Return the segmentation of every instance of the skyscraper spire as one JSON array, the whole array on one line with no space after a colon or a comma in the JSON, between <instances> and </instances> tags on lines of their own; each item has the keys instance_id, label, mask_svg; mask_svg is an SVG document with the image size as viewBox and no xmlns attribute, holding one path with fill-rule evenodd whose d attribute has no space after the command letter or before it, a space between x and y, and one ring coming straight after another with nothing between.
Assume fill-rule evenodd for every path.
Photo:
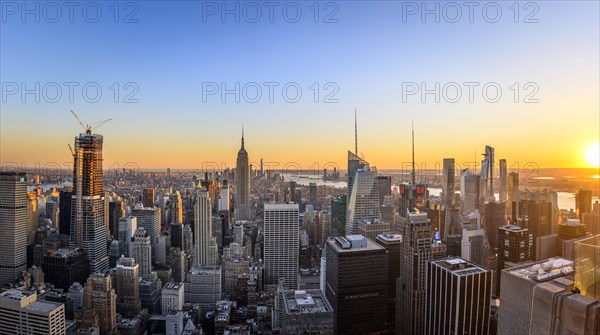
<instances>
[{"instance_id":1,"label":"skyscraper spire","mask_svg":"<svg viewBox=\"0 0 600 335\"><path fill-rule=\"evenodd\" d=\"M241 149L244 149L244 128L242 123L242 130L241 145Z\"/></svg>"},{"instance_id":2,"label":"skyscraper spire","mask_svg":"<svg viewBox=\"0 0 600 335\"><path fill-rule=\"evenodd\" d=\"M412 184L415 184L416 182L415 167L414 148L414 122L412 122L412 174L411 172L412 180Z\"/></svg>"},{"instance_id":3,"label":"skyscraper spire","mask_svg":"<svg viewBox=\"0 0 600 335\"><path fill-rule=\"evenodd\" d=\"M357 113L355 108L355 153L358 157L358 148L357 131Z\"/></svg>"}]
</instances>

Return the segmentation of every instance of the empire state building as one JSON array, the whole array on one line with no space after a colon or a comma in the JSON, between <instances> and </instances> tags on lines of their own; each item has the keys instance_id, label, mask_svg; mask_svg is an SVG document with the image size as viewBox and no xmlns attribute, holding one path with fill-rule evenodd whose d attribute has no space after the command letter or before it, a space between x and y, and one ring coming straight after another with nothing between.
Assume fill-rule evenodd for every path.
<instances>
[{"instance_id":1,"label":"empire state building","mask_svg":"<svg viewBox=\"0 0 600 335\"><path fill-rule=\"evenodd\" d=\"M237 158L235 174L234 178L235 184L235 198L234 215L237 220L250 220L250 202L249 198L250 192L250 174L248 154L244 147L244 134L242 129L241 147L238 153Z\"/></svg>"}]
</instances>

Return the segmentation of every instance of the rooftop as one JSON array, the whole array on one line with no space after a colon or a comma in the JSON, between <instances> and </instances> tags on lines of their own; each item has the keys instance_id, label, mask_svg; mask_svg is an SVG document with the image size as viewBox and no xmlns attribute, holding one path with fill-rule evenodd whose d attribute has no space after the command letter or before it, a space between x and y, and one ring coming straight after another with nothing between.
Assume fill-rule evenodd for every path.
<instances>
[{"instance_id":1,"label":"rooftop","mask_svg":"<svg viewBox=\"0 0 600 335\"><path fill-rule=\"evenodd\" d=\"M533 281L540 282L544 282L556 278L572 274L574 271L574 264L572 261L558 257L554 257L542 262L531 263L513 268L502 270L516 276Z\"/></svg>"},{"instance_id":2,"label":"rooftop","mask_svg":"<svg viewBox=\"0 0 600 335\"><path fill-rule=\"evenodd\" d=\"M463 276L470 275L476 273L482 273L490 271L478 265L463 259L459 257L449 257L443 259L432 261L432 263L449 270L452 274L459 276Z\"/></svg>"},{"instance_id":3,"label":"rooftop","mask_svg":"<svg viewBox=\"0 0 600 335\"><path fill-rule=\"evenodd\" d=\"M325 298L320 290L307 290L309 291L299 290L297 291L291 290L284 292L284 297L285 311L287 314L296 313L315 313L332 312L332 308L328 301Z\"/></svg>"},{"instance_id":4,"label":"rooftop","mask_svg":"<svg viewBox=\"0 0 600 335\"><path fill-rule=\"evenodd\" d=\"M519 226L515 225L508 225L500 227L500 229L512 231L519 232L524 231L528 231L528 229L527 228L523 228Z\"/></svg>"},{"instance_id":5,"label":"rooftop","mask_svg":"<svg viewBox=\"0 0 600 335\"><path fill-rule=\"evenodd\" d=\"M370 251L385 250L384 248L375 242L360 235L351 235L344 237L337 237L336 239L332 239L328 241L338 252L348 253L349 252L357 252ZM341 243L346 244L343 247Z\"/></svg>"}]
</instances>

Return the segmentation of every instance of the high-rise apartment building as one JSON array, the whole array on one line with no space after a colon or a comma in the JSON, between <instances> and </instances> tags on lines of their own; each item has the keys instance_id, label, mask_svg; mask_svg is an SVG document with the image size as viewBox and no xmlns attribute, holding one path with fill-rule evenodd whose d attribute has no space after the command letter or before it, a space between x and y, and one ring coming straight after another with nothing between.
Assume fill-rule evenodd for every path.
<instances>
[{"instance_id":1,"label":"high-rise apartment building","mask_svg":"<svg viewBox=\"0 0 600 335\"><path fill-rule=\"evenodd\" d=\"M18 172L0 172L0 278L0 285L14 282L21 271L25 271L27 266L27 187L26 174Z\"/></svg>"},{"instance_id":2,"label":"high-rise apartment building","mask_svg":"<svg viewBox=\"0 0 600 335\"><path fill-rule=\"evenodd\" d=\"M451 257L443 259L429 261L427 269L427 284L425 326L425 334L432 335L439 335L462 334L485 335L489 334L490 305L492 290L492 272L480 266L457 257Z\"/></svg>"},{"instance_id":3,"label":"high-rise apartment building","mask_svg":"<svg viewBox=\"0 0 600 335\"><path fill-rule=\"evenodd\" d=\"M520 199L519 182L519 174L516 172L512 172L508 174L507 187L507 198L506 213L512 217L511 222L516 224L516 214L517 216L516 210L517 209L513 210L513 203L517 203Z\"/></svg>"},{"instance_id":4,"label":"high-rise apartment building","mask_svg":"<svg viewBox=\"0 0 600 335\"><path fill-rule=\"evenodd\" d=\"M72 247L82 248L88 256L90 263L90 273L101 272L108 268L107 239L107 229L105 219L105 197L103 183L102 158L103 137L97 134L93 134L88 129L86 133L82 133L76 138L73 153L74 160L73 181L73 196L72 201L70 238Z\"/></svg>"},{"instance_id":5,"label":"high-rise apartment building","mask_svg":"<svg viewBox=\"0 0 600 335\"><path fill-rule=\"evenodd\" d=\"M264 204L264 258L265 276L264 281L265 285L277 285L280 278L284 278L286 289L298 289L299 235L299 204Z\"/></svg>"}]
</instances>

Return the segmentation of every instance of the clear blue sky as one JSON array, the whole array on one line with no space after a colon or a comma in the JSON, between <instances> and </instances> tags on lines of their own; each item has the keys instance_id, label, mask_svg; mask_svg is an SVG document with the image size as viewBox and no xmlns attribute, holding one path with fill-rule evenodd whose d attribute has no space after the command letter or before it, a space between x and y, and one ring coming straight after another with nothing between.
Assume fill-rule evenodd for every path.
<instances>
[{"instance_id":1,"label":"clear blue sky","mask_svg":"<svg viewBox=\"0 0 600 335\"><path fill-rule=\"evenodd\" d=\"M538 1L535 8L520 2L519 23L514 22L513 2L498 1L503 12L498 22L488 24L480 11L486 2L475 8L474 23L469 23L467 9L461 2L462 16L458 23L435 23L431 14L423 24L418 14L402 18L407 2L341 1L327 8L327 2L319 2L319 23L314 22L313 2L297 2L303 10L298 23L287 23L282 14L283 3L275 8L273 24L268 21L268 9L261 1L262 20L250 24L242 12L239 24L231 14L224 23L218 14L202 17L213 3L221 7L222 2L177 1L144 1L126 9L126 2L119 3L119 23L114 23L113 2L96 2L103 12L97 24L87 22L80 11L86 2L75 8L74 22L70 24L66 6L58 23L46 22L54 17L54 8L41 9L40 24L29 14L22 23L21 6L13 16L12 2L2 2L0 70L3 92L7 83L33 83L98 82L104 93L98 104L82 100L80 87L75 89L75 101L69 104L66 87L57 103L35 103L30 95L23 104L19 95L7 96L1 111L1 161L30 162L69 159L66 146L80 129L67 111L73 109L89 122L110 118L114 120L98 131L106 136L105 160L118 162L135 161L146 167L194 167L205 161L234 162L240 126L245 123L250 158L262 155L272 161L326 162L331 160L343 163L346 148L353 148L353 110L359 108L359 148L374 165L390 169L409 159L410 120L414 120L418 130L421 161L436 162L449 155L463 161L486 144L495 145L499 154L513 161L537 161L542 166L581 166L579 148L598 140L599 86L599 1ZM444 82L498 82L504 91L500 103L487 104L476 90L475 103L469 103L465 95L458 104L422 102L417 95L402 103L402 82ZM215 95L202 102L202 82L248 83L249 82L298 82L304 94L296 105L282 100L280 88L275 88L275 103L268 103L266 87L258 103L222 101ZM510 85L535 82L539 88L537 104L514 103ZM313 103L312 83L336 83L338 104ZM138 104L123 104L125 82L136 82ZM110 87L115 81L121 85L120 103L114 103ZM336 23L321 22L337 7ZM135 9L136 24L122 22ZM522 23L535 10L538 23ZM320 88L320 101L327 92ZM33 9L36 1L25 4ZM521 101L526 93L521 86ZM236 2L225 3L231 9Z\"/></svg>"}]
</instances>

